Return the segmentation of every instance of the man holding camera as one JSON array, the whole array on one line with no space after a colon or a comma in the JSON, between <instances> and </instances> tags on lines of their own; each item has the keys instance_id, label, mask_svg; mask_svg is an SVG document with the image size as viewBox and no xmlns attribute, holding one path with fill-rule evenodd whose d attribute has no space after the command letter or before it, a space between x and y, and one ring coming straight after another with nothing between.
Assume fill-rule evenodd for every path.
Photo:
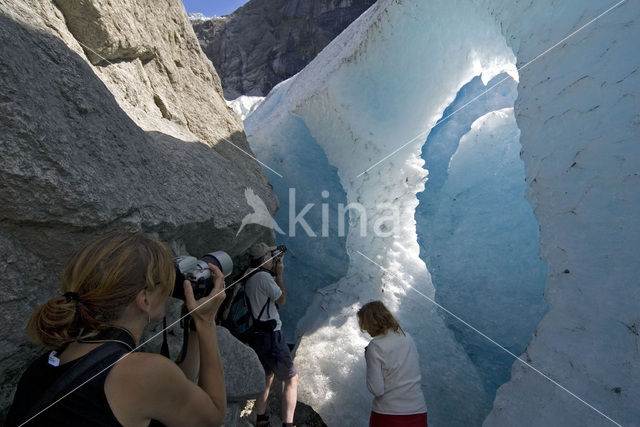
<instances>
[{"instance_id":1,"label":"man holding camera","mask_svg":"<svg viewBox=\"0 0 640 427\"><path fill-rule=\"evenodd\" d=\"M271 247L261 242L253 245L248 251L251 258L250 267L246 273L250 273L257 269L262 270L250 276L245 284L245 292L248 298L254 319L255 329L250 345L256 352L264 368L266 376L266 388L264 393L256 399L255 408L257 415L257 421L256 426L269 426L269 419L265 413L268 396L274 377L279 381L284 381L281 412L283 426L292 426L297 397L298 375L289 350L281 331L282 324L277 308L286 302L286 291L283 281L283 274L284 264L283 260L284 250L277 247Z\"/></svg>"}]
</instances>

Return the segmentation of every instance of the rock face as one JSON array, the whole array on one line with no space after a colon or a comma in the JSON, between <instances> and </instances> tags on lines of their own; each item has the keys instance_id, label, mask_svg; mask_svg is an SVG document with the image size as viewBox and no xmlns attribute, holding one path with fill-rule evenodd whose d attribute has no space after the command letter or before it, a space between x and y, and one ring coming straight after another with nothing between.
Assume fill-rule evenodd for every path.
<instances>
[{"instance_id":1,"label":"rock face","mask_svg":"<svg viewBox=\"0 0 640 427\"><path fill-rule=\"evenodd\" d=\"M228 330L222 327L217 326L217 334L223 362L228 401L242 401L248 399L255 398L265 390L265 374L262 366L255 351L232 336Z\"/></svg>"},{"instance_id":2,"label":"rock face","mask_svg":"<svg viewBox=\"0 0 640 427\"><path fill-rule=\"evenodd\" d=\"M29 314L38 303L59 292L56 283L64 263L76 248L98 235L115 230L137 230L156 235L170 243L176 252L198 255L217 249L225 250L236 258L257 239L273 240L272 230L252 225L236 236L242 218L251 211L243 192L248 186L263 200L271 213L278 208L269 184L246 141L241 120L226 106L215 70L200 49L180 0L149 1L51 0L1 0L0 7L0 217L0 315L3 326L0 336L0 370L3 378L0 400L1 415L5 412L20 372L39 350L26 343L23 330Z\"/></svg>"},{"instance_id":3,"label":"rock face","mask_svg":"<svg viewBox=\"0 0 640 427\"><path fill-rule=\"evenodd\" d=\"M323 48L345 28L375 2L374 0L251 0L231 15L207 20L193 20L193 26L203 51L213 63L221 78L226 99L234 99L241 95L253 95L264 96L278 83L296 74L320 52Z\"/></svg>"}]
</instances>

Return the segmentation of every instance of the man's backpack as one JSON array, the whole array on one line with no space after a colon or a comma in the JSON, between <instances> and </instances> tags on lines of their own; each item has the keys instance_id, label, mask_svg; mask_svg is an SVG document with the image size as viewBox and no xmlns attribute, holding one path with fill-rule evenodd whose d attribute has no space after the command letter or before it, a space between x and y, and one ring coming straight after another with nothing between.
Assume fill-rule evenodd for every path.
<instances>
[{"instance_id":1,"label":"man's backpack","mask_svg":"<svg viewBox=\"0 0 640 427\"><path fill-rule=\"evenodd\" d=\"M259 272L269 270L258 268L247 275L240 284L230 304L227 315L223 322L223 326L227 328L236 338L245 343L249 343L254 333L263 333L271 331L275 328L276 321L273 319L265 322L259 320L271 301L269 297L262 308L257 318L254 317L250 305L245 286L249 278Z\"/></svg>"}]
</instances>

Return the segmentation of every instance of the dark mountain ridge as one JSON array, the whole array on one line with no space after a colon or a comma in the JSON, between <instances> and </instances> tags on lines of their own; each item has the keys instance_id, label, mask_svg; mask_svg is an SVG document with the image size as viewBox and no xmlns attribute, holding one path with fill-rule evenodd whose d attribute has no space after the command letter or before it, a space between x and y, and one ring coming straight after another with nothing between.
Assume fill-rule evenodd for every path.
<instances>
[{"instance_id":1,"label":"dark mountain ridge","mask_svg":"<svg viewBox=\"0 0 640 427\"><path fill-rule=\"evenodd\" d=\"M222 83L225 99L234 99L241 95L264 96L278 83L294 75L310 62L326 45L375 2L375 0L252 0L228 16L204 20L193 20L192 24L203 51L213 63Z\"/></svg>"}]
</instances>

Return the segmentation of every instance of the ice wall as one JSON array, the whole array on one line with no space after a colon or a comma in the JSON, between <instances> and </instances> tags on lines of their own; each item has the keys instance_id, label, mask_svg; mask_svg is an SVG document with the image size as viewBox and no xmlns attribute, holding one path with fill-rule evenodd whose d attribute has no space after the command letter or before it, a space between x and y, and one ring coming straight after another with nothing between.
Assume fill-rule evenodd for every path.
<instances>
[{"instance_id":1,"label":"ice wall","mask_svg":"<svg viewBox=\"0 0 640 427\"><path fill-rule=\"evenodd\" d=\"M336 168L330 165L322 149L310 134L303 121L299 117L291 116L284 120L271 132L262 132L262 124L250 114L245 121L245 131L257 158L267 166L264 170L280 203L280 208L274 218L276 222L276 244L286 244L288 249L283 276L284 283L289 290L286 303L279 311L283 324L282 330L288 343L295 343L298 336L296 332L297 325L311 303L316 290L332 284L347 272L348 258L345 247L348 227L348 217L343 214L344 232L340 232L339 205L346 205L346 195L340 183Z\"/></svg>"},{"instance_id":2,"label":"ice wall","mask_svg":"<svg viewBox=\"0 0 640 427\"><path fill-rule=\"evenodd\" d=\"M634 44L639 38L639 6L630 0L531 64L526 64L614 4L596 0L588 2L436 1L381 0L336 39L298 75L275 90L255 112L263 138L294 115L300 118L336 168L349 202L359 202L366 208L366 237L358 232L365 215L354 215L346 242L351 261L346 276L317 295L306 319L307 332L297 350L301 398L319 412L329 425L366 425L370 398L364 386L363 336L356 328L354 313L362 302L381 297L397 314L401 322L416 338L423 366L423 384L432 426L479 425L486 398L478 373L431 304L408 287L412 286L433 297L430 276L420 258L413 215L426 176L419 155L423 138L464 83L482 71L488 80L515 60L505 41L517 56L520 69L519 97L514 107L526 169L527 195L540 226L540 251L548 269L546 295L550 308L523 358L622 425L637 425L640 371L638 257L639 242L638 145L633 140L640 126L638 110L639 66ZM500 389L485 425L611 425L611 421L533 371L516 362L511 381ZM384 202L401 208L399 225L392 236L375 235L376 220L385 220ZM407 146L363 175L363 171L409 141ZM386 267L386 274L361 256L360 252Z\"/></svg>"},{"instance_id":3,"label":"ice wall","mask_svg":"<svg viewBox=\"0 0 640 427\"><path fill-rule=\"evenodd\" d=\"M520 355L531 340L535 328L546 310L543 294L547 269L538 256L539 237L538 226L530 204L525 198L524 164L520 158L519 130L513 116L513 104L517 95L516 82L507 76L499 75L485 85L477 76L459 91L454 101L444 112L443 117L430 132L421 154L430 173L423 192L418 194L419 203L415 215L421 256L432 276L437 301L515 353ZM492 400L498 387L509 379L513 357L453 317L447 316L445 320L475 365Z\"/></svg>"},{"instance_id":4,"label":"ice wall","mask_svg":"<svg viewBox=\"0 0 640 427\"><path fill-rule=\"evenodd\" d=\"M640 146L637 141L640 125L640 60L636 45L640 37L640 3L626 1L526 68L521 67L619 2L607 1L537 1L527 5L504 1L491 3L489 8L517 55L520 72L519 94L515 107L526 171L527 193L540 226L540 251L548 270L545 296L550 306L523 358L605 415L600 414L520 363L513 364L511 381L499 389L492 412L485 422L485 426L583 426L640 425L640 282L638 273L640 246Z\"/></svg>"},{"instance_id":5,"label":"ice wall","mask_svg":"<svg viewBox=\"0 0 640 427\"><path fill-rule=\"evenodd\" d=\"M354 316L361 303L380 297L396 312L403 326L414 336L421 353L425 393L432 422L438 425L480 425L483 411L491 403L476 369L443 321L435 306L412 290L410 285L432 298L434 292L427 269L419 256L414 216L417 204L416 193L423 189L426 175L420 155L420 148L429 130L463 84L481 72L486 80L506 69L513 73L515 59L489 16L468 2L406 2L382 1L375 5L340 36L300 74L276 88L250 117L252 121L249 140L278 141L279 127L298 117L325 151L329 162L336 167L349 203L360 203L365 212L352 211L346 247L350 255L349 269L344 278L319 292L302 322L307 330L297 350L296 360L300 373L300 398L318 411L329 425L345 424L366 425L372 399L365 387L363 350L368 338L358 330ZM408 147L370 172L359 175L375 162L406 141L411 141ZM386 274L356 251L378 262L398 278ZM397 225L388 218L390 205L399 209ZM471 23L459 20L460 14L485 18ZM447 79L442 79L428 71L434 67ZM431 18L442 14L441 21Z\"/></svg>"},{"instance_id":6,"label":"ice wall","mask_svg":"<svg viewBox=\"0 0 640 427\"><path fill-rule=\"evenodd\" d=\"M421 196L421 205L428 201L431 212L416 212L419 238L436 291L437 301L516 354L521 354L531 339L535 328L547 308L543 298L546 270L538 255L538 227L530 205L524 198L524 167L519 155L519 133L511 108L490 112L474 121L469 132L460 139L459 145L448 163L448 176L439 191L425 201ZM513 357L454 318L447 317L447 322L477 367L487 391L493 397L497 388L508 380ZM424 196L432 191L428 181Z\"/></svg>"}]
</instances>

